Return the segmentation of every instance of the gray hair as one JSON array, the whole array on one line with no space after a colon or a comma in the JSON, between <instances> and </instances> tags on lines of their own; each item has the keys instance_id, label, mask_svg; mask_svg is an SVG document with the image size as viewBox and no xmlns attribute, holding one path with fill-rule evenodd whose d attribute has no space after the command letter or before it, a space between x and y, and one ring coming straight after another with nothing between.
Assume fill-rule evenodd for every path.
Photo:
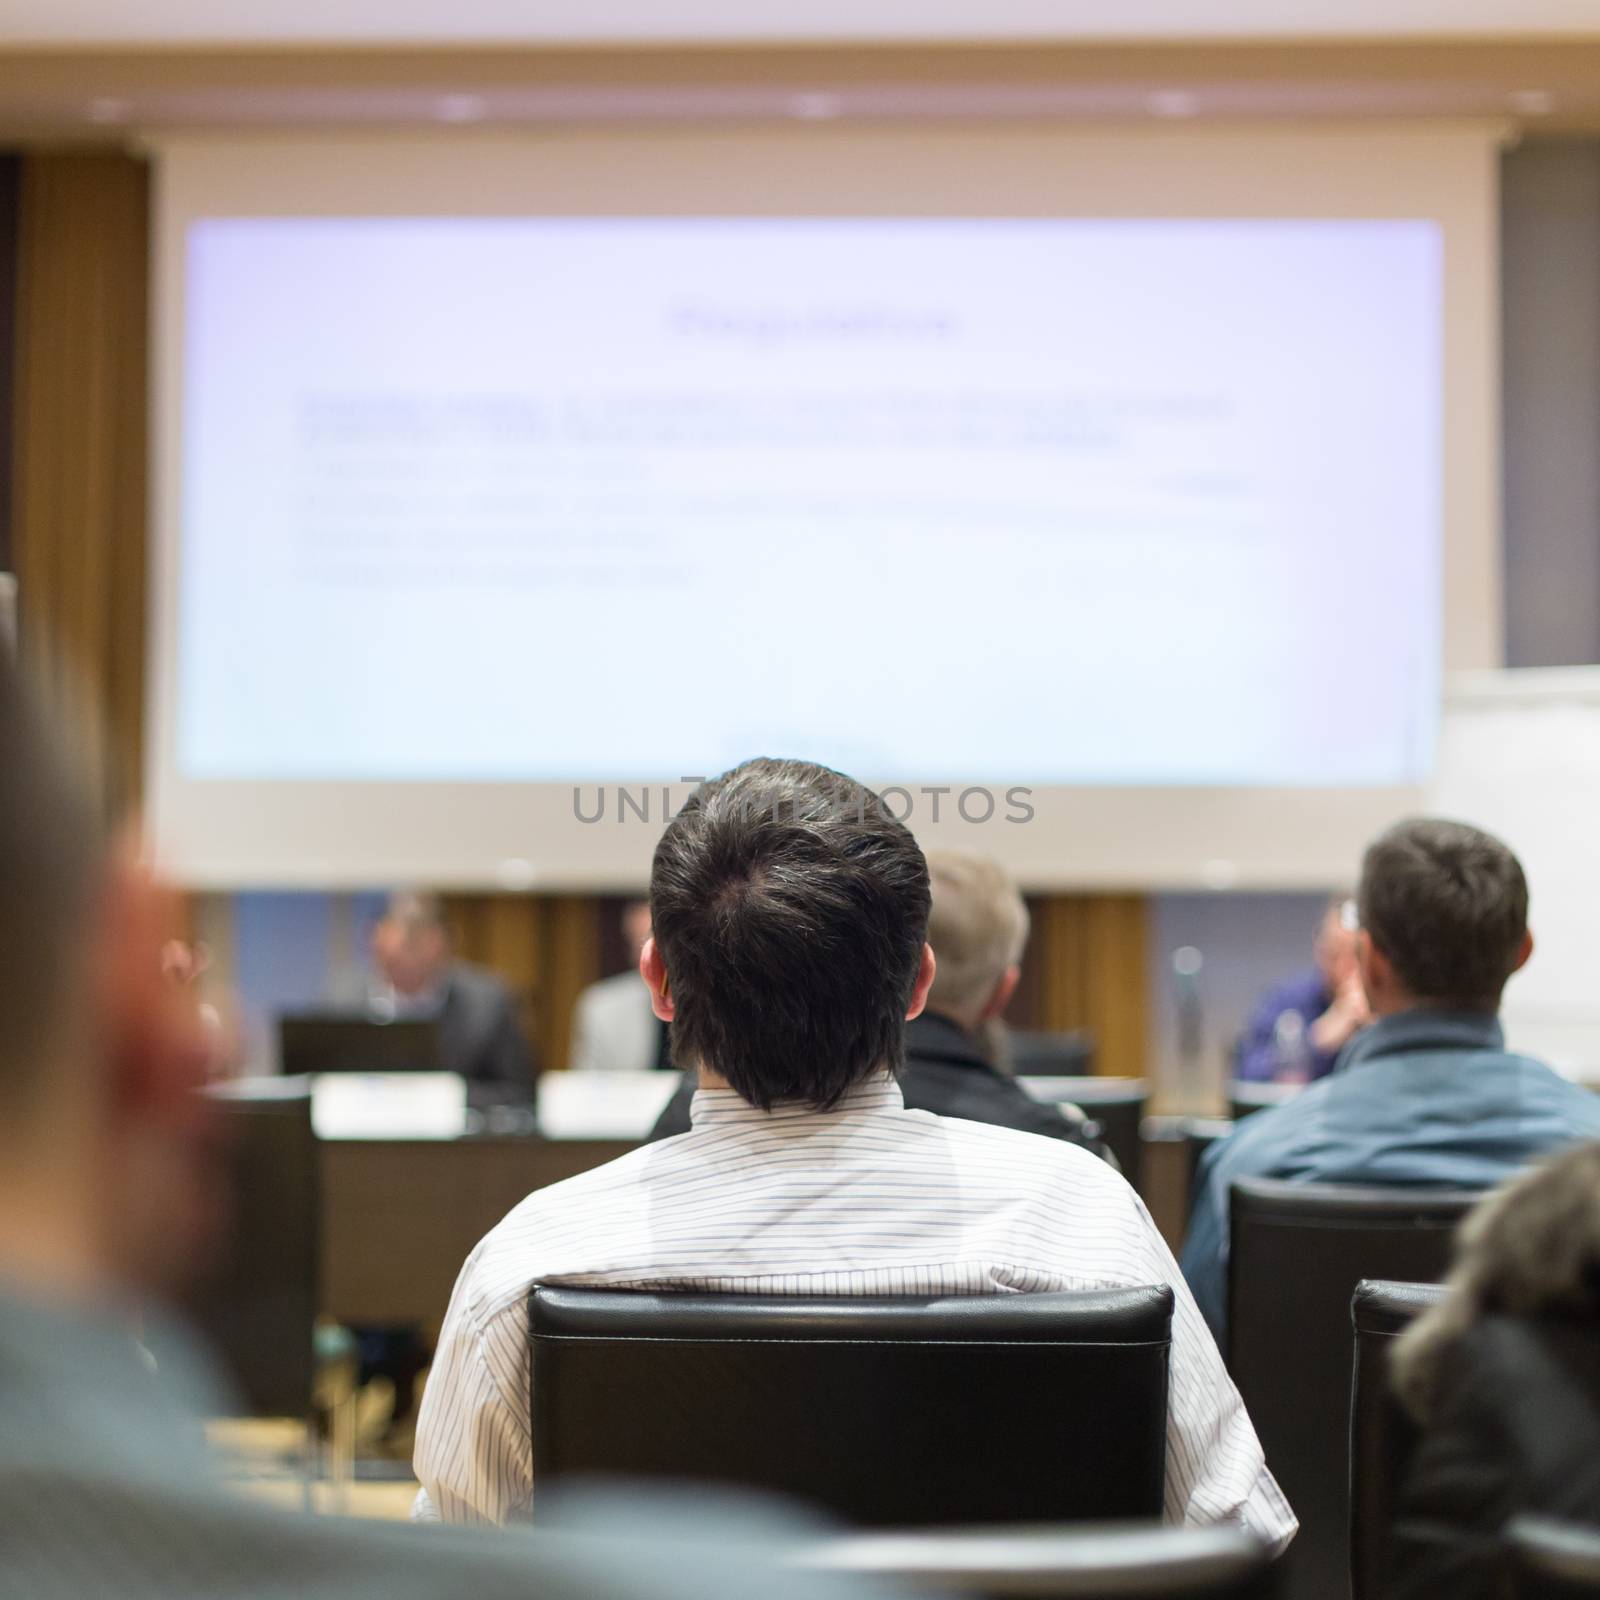
<instances>
[{"instance_id":1,"label":"gray hair","mask_svg":"<svg viewBox=\"0 0 1600 1600\"><path fill-rule=\"evenodd\" d=\"M978 1010L987 1002L1007 968L1020 961L1029 935L1029 916L1020 893L1004 869L988 858L952 852L935 852L928 856L932 902L927 935L938 965L929 1004L956 1013Z\"/></svg>"},{"instance_id":2,"label":"gray hair","mask_svg":"<svg viewBox=\"0 0 1600 1600\"><path fill-rule=\"evenodd\" d=\"M395 923L409 934L426 929L446 930L446 921L441 898L432 892L415 888L406 888L393 891L386 902L384 920Z\"/></svg>"},{"instance_id":3,"label":"gray hair","mask_svg":"<svg viewBox=\"0 0 1600 1600\"><path fill-rule=\"evenodd\" d=\"M1600 1316L1600 1142L1581 1144L1517 1177L1477 1206L1460 1227L1444 1300L1420 1317L1397 1341L1392 1366L1395 1389L1409 1413L1426 1425L1437 1409L1445 1367L1457 1343L1483 1316L1499 1314L1525 1318L1545 1314Z\"/></svg>"}]
</instances>

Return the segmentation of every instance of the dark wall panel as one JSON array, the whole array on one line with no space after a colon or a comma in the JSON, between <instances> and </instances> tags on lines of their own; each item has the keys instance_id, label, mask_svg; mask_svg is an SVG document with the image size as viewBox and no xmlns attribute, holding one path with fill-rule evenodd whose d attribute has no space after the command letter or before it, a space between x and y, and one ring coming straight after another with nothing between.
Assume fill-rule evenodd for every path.
<instances>
[{"instance_id":1,"label":"dark wall panel","mask_svg":"<svg viewBox=\"0 0 1600 1600\"><path fill-rule=\"evenodd\" d=\"M1526 143L1506 155L1502 169L1504 540L1506 662L1514 668L1600 663L1600 143L1590 138Z\"/></svg>"},{"instance_id":2,"label":"dark wall panel","mask_svg":"<svg viewBox=\"0 0 1600 1600\"><path fill-rule=\"evenodd\" d=\"M13 460L17 275L18 204L20 188L21 158L16 153L0 152L0 572L12 570Z\"/></svg>"}]
</instances>

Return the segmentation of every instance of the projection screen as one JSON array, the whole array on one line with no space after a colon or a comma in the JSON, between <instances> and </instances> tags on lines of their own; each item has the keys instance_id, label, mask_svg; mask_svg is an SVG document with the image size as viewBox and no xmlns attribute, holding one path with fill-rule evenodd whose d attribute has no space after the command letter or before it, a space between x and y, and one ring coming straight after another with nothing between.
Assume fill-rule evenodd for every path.
<instances>
[{"instance_id":1,"label":"projection screen","mask_svg":"<svg viewBox=\"0 0 1600 1600\"><path fill-rule=\"evenodd\" d=\"M925 844L996 854L1031 887L1302 886L1347 879L1366 836L1415 801L1431 776L1442 671L1499 664L1495 129L847 130L803 128L759 132L176 140L159 151L150 803L161 858L194 886L383 884L601 888L641 883L660 824L700 778L755 753L817 759L884 787Z\"/></svg>"}]
</instances>

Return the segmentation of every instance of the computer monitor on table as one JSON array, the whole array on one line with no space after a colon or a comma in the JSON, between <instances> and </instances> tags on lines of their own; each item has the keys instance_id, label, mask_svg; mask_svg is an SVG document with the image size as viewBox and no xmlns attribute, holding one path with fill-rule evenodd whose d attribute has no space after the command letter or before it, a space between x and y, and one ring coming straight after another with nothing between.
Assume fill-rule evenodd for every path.
<instances>
[{"instance_id":1,"label":"computer monitor on table","mask_svg":"<svg viewBox=\"0 0 1600 1600\"><path fill-rule=\"evenodd\" d=\"M280 1016L278 1023L281 1072L293 1076L341 1072L365 1073L436 1072L443 1066L438 1026L433 1019L411 1019L386 1022L349 1014L303 1013Z\"/></svg>"}]
</instances>

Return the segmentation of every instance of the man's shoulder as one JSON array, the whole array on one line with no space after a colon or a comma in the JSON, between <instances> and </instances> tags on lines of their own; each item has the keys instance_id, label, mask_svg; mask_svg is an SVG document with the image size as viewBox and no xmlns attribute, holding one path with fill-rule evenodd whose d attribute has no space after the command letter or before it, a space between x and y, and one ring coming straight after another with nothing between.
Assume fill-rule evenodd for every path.
<instances>
[{"instance_id":1,"label":"man's shoulder","mask_svg":"<svg viewBox=\"0 0 1600 1600\"><path fill-rule=\"evenodd\" d=\"M1063 1139L1069 1134L1069 1124L1056 1105L1035 1100L1018 1082L991 1071L979 1071L934 1060L908 1060L901 1082L908 1109L920 1109L948 1118L962 1119L1027 1133L1033 1137Z\"/></svg>"},{"instance_id":2,"label":"man's shoulder","mask_svg":"<svg viewBox=\"0 0 1600 1600\"><path fill-rule=\"evenodd\" d=\"M499 975L488 969L465 961L452 963L450 970L450 982L452 990L466 1001L482 1006L511 1004L511 991L509 985Z\"/></svg>"},{"instance_id":3,"label":"man's shoulder","mask_svg":"<svg viewBox=\"0 0 1600 1600\"><path fill-rule=\"evenodd\" d=\"M1533 1057L1517 1055L1510 1058L1551 1103L1573 1114L1587 1127L1600 1129L1600 1094L1593 1085L1572 1080L1553 1067Z\"/></svg>"},{"instance_id":4,"label":"man's shoulder","mask_svg":"<svg viewBox=\"0 0 1600 1600\"><path fill-rule=\"evenodd\" d=\"M607 1213L639 1194L650 1166L659 1161L660 1144L641 1146L595 1168L532 1191L514 1206L479 1242L463 1268L463 1283L474 1320L484 1322L521 1303L529 1289L542 1275L594 1269L602 1265L598 1248L605 1243Z\"/></svg>"},{"instance_id":5,"label":"man's shoulder","mask_svg":"<svg viewBox=\"0 0 1600 1600\"><path fill-rule=\"evenodd\" d=\"M1276 981L1261 994L1255 1009L1255 1018L1273 1021L1285 1011L1321 1013L1327 1002L1327 983L1321 972L1314 965Z\"/></svg>"},{"instance_id":6,"label":"man's shoulder","mask_svg":"<svg viewBox=\"0 0 1600 1600\"><path fill-rule=\"evenodd\" d=\"M1005 1172L1007 1187L1013 1192L1024 1192L1031 1188L1057 1194L1061 1183L1119 1192L1128 1188L1125 1180L1109 1164L1089 1150L1069 1140L1054 1138L1015 1126L953 1114L908 1110L901 1115L927 1119L936 1125L955 1161L975 1172Z\"/></svg>"},{"instance_id":7,"label":"man's shoulder","mask_svg":"<svg viewBox=\"0 0 1600 1600\"><path fill-rule=\"evenodd\" d=\"M1271 1177L1279 1174L1277 1169L1293 1164L1314 1133L1340 1080L1335 1077L1326 1077L1308 1085L1293 1098L1240 1119L1226 1139L1217 1144L1208 1164L1213 1171L1225 1171L1229 1177Z\"/></svg>"}]
</instances>

